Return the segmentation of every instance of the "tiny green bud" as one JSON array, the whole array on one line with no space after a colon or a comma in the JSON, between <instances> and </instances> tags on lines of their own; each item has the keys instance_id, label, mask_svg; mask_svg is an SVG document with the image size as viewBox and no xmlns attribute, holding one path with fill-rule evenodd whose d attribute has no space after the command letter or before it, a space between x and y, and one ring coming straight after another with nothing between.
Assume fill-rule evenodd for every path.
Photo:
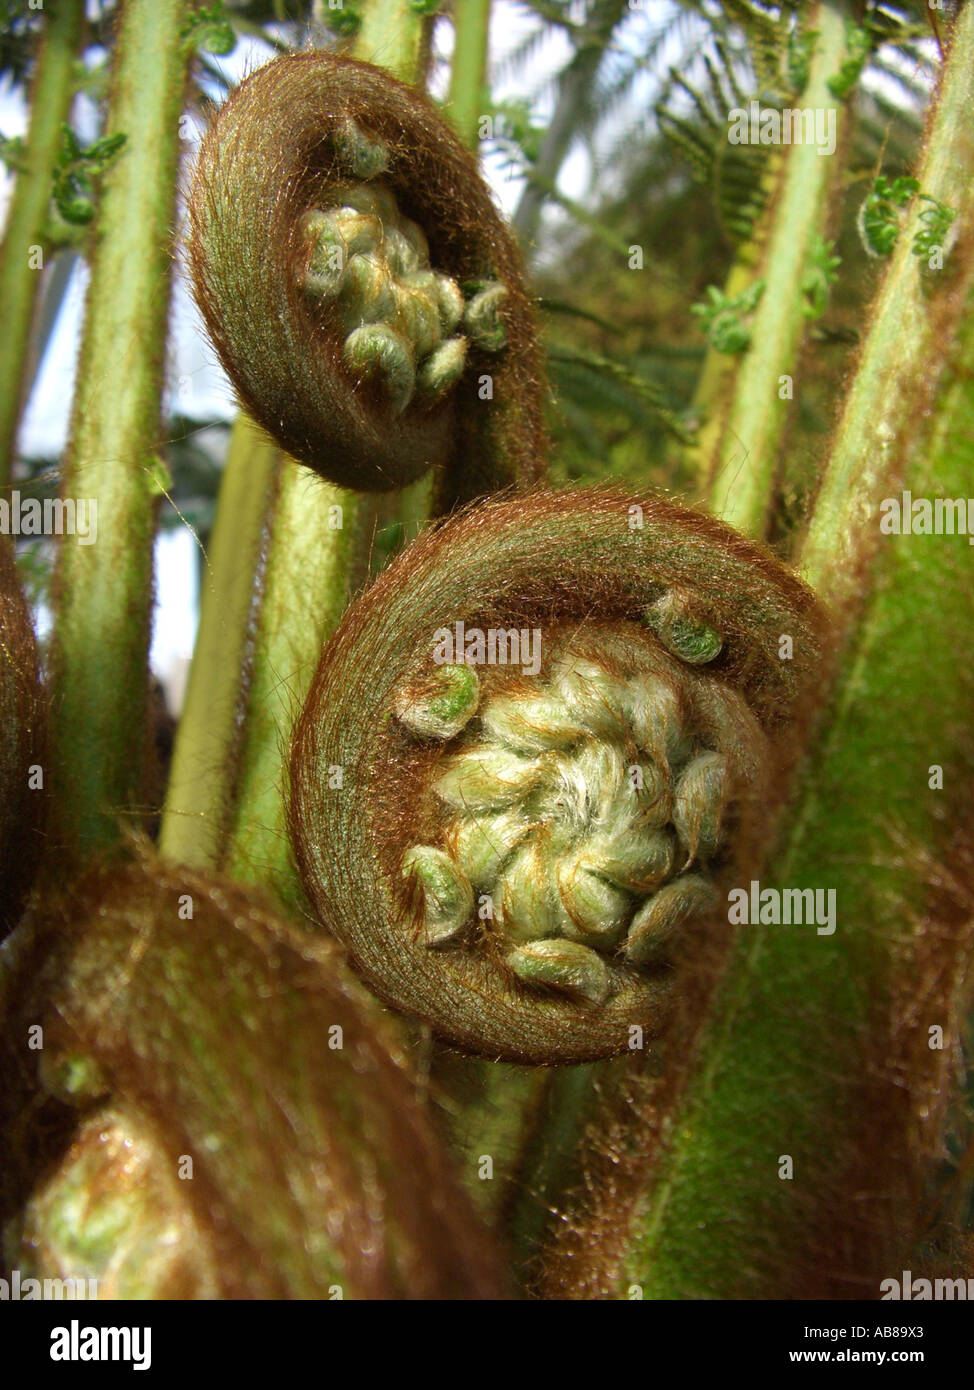
<instances>
[{"instance_id":1,"label":"tiny green bud","mask_svg":"<svg viewBox=\"0 0 974 1390\"><path fill-rule=\"evenodd\" d=\"M455 736L476 712L479 699L479 681L475 668L467 665L442 665L424 677L421 688L405 690L399 693L394 702L395 713L408 730L418 737L446 740Z\"/></svg>"},{"instance_id":2,"label":"tiny green bud","mask_svg":"<svg viewBox=\"0 0 974 1390\"><path fill-rule=\"evenodd\" d=\"M389 161L389 151L384 141L369 135L350 117L340 123L335 132L334 139L336 150L344 162L359 179L370 180L386 171Z\"/></svg>"},{"instance_id":3,"label":"tiny green bud","mask_svg":"<svg viewBox=\"0 0 974 1390\"><path fill-rule=\"evenodd\" d=\"M461 289L455 282L447 276L435 273L433 293L439 311L442 332L445 336L453 333L460 323L463 316L465 303Z\"/></svg>"},{"instance_id":4,"label":"tiny green bud","mask_svg":"<svg viewBox=\"0 0 974 1390\"><path fill-rule=\"evenodd\" d=\"M656 760L674 770L684 763L692 750L692 742L686 730L686 715L678 691L663 677L647 675L631 679L627 686L625 704L636 744L640 749L653 755Z\"/></svg>"},{"instance_id":5,"label":"tiny green bud","mask_svg":"<svg viewBox=\"0 0 974 1390\"><path fill-rule=\"evenodd\" d=\"M619 738L625 733L628 722L625 715L626 693L625 685L614 678L599 664L584 657L569 655L557 658L552 664L551 688L566 704L572 716L597 736Z\"/></svg>"},{"instance_id":6,"label":"tiny green bud","mask_svg":"<svg viewBox=\"0 0 974 1390\"><path fill-rule=\"evenodd\" d=\"M716 659L722 648L722 638L716 630L692 611L692 602L686 594L671 589L644 611L644 619L666 649L683 661L693 665L705 664Z\"/></svg>"},{"instance_id":7,"label":"tiny green bud","mask_svg":"<svg viewBox=\"0 0 974 1390\"><path fill-rule=\"evenodd\" d=\"M391 272L399 277L409 276L420 270L420 260L415 243L405 236L399 226L392 226L385 229L384 250Z\"/></svg>"},{"instance_id":8,"label":"tiny green bud","mask_svg":"<svg viewBox=\"0 0 974 1390\"><path fill-rule=\"evenodd\" d=\"M471 884L446 852L431 846L416 846L403 855L402 874L416 883L422 891L423 922L426 944L432 946L451 940L461 931L471 918L474 902Z\"/></svg>"},{"instance_id":9,"label":"tiny green bud","mask_svg":"<svg viewBox=\"0 0 974 1390\"><path fill-rule=\"evenodd\" d=\"M444 394L463 376L467 353L467 340L461 337L453 337L441 343L422 362L417 375L417 390L427 397L431 398Z\"/></svg>"},{"instance_id":10,"label":"tiny green bud","mask_svg":"<svg viewBox=\"0 0 974 1390\"><path fill-rule=\"evenodd\" d=\"M547 986L601 1004L608 998L611 984L608 967L602 957L584 945L563 939L548 939L528 943L513 951L507 958L507 963L521 979L530 984Z\"/></svg>"},{"instance_id":11,"label":"tiny green bud","mask_svg":"<svg viewBox=\"0 0 974 1390\"><path fill-rule=\"evenodd\" d=\"M464 330L477 347L492 352L499 351L507 345L507 329L499 313L507 295L505 287L498 283L492 283L477 293L468 301L463 317Z\"/></svg>"},{"instance_id":12,"label":"tiny green bud","mask_svg":"<svg viewBox=\"0 0 974 1390\"><path fill-rule=\"evenodd\" d=\"M353 331L345 341L343 352L344 361L351 371L364 377L375 376L381 380L395 412L402 412L411 399L415 376L413 363L408 344L391 328L384 324L367 324Z\"/></svg>"},{"instance_id":13,"label":"tiny green bud","mask_svg":"<svg viewBox=\"0 0 974 1390\"><path fill-rule=\"evenodd\" d=\"M391 189L382 183L374 183L369 185L363 184L351 185L341 191L340 200L343 208L348 207L364 214L377 216L385 232L399 224L399 215L397 202Z\"/></svg>"},{"instance_id":14,"label":"tiny green bud","mask_svg":"<svg viewBox=\"0 0 974 1390\"><path fill-rule=\"evenodd\" d=\"M648 961L660 945L672 934L675 929L692 916L711 910L717 904L718 896L715 888L708 880L696 875L690 875L670 881L645 902L635 915L623 949L630 960L639 965Z\"/></svg>"}]
</instances>

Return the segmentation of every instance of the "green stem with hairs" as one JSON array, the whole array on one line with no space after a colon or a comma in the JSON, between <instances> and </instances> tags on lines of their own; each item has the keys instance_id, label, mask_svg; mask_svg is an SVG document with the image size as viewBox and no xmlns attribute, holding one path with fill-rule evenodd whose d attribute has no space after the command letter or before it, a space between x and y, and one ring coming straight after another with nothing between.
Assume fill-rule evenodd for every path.
<instances>
[{"instance_id":1,"label":"green stem with hairs","mask_svg":"<svg viewBox=\"0 0 974 1390\"><path fill-rule=\"evenodd\" d=\"M895 1123L914 1075L883 1050L891 1015L924 1043L929 1026L948 1028L959 1003L941 980L932 982L912 952L933 907L931 886L951 882L950 835L969 821L974 768L970 668L956 653L973 620L966 546L958 536L880 537L878 499L904 486L919 496L968 496L974 466L972 248L970 238L956 250L952 278L923 297L924 270L905 247L892 263L839 433L806 553L806 569L849 618L853 592L866 592L858 625L849 627L832 701L791 811L788 834L761 885L835 890L836 930L829 936L809 927L743 926L696 1053L699 1059L668 1121L669 1145L630 1221L622 1260L602 1278L621 1297L635 1283L646 1297L783 1297L792 1278L804 1296L879 1296L868 1253L887 1236L886 1259L910 1258L909 1200L897 1202L896 1173L871 1151L872 1171L851 1173L842 1162L863 1147L864 1125L891 1117L882 1142L904 1166L912 1158ZM921 173L921 186L950 201L966 220L974 209L974 10L960 18ZM817 1258L815 1242L831 1231L857 1231L855 1269ZM914 1101L913 1129L936 1129L937 1104L950 1088L944 1077ZM902 1004L904 961L914 1018L903 1021ZM850 459L870 460L866 484L852 472ZM841 541L839 563L825 554L828 536ZM933 765L943 767L943 791L931 786ZM793 1160L793 1179L778 1174L783 1155ZM936 1154L939 1135L926 1133L927 1148ZM556 1279L568 1272L559 1255ZM893 305L899 327L894 350Z\"/></svg>"},{"instance_id":2,"label":"green stem with hairs","mask_svg":"<svg viewBox=\"0 0 974 1390\"><path fill-rule=\"evenodd\" d=\"M383 67L404 81L415 81L419 57L422 28L421 16L411 8L406 0L368 0L364 8L362 24L355 43L354 56Z\"/></svg>"},{"instance_id":3,"label":"green stem with hairs","mask_svg":"<svg viewBox=\"0 0 974 1390\"><path fill-rule=\"evenodd\" d=\"M41 278L41 268L34 258L47 250L46 224L51 199L52 173L61 140L61 126L67 117L74 91L74 67L84 21L83 0L64 0L45 19L30 99L30 122L23 154L23 166L18 170L11 198L0 256L0 300L4 307L4 329L0 337L0 488L10 483L17 428L26 393L29 355L27 350Z\"/></svg>"},{"instance_id":4,"label":"green stem with hairs","mask_svg":"<svg viewBox=\"0 0 974 1390\"><path fill-rule=\"evenodd\" d=\"M98 541L87 547L65 539L59 561L53 687L58 708L54 744L61 835L89 850L113 842L119 833L119 817L141 806L146 745L147 665L152 594L152 564L159 467L156 458L172 261L172 235L179 148L179 126L189 54L181 32L188 11L182 0L130 0L120 15L107 133L125 132L128 142L104 182L63 488L64 496L97 500Z\"/></svg>"},{"instance_id":5,"label":"green stem with hairs","mask_svg":"<svg viewBox=\"0 0 974 1390\"><path fill-rule=\"evenodd\" d=\"M186 705L179 726L161 841L163 853L196 867L223 867L242 880L268 883L284 903L298 908L303 898L292 870L284 821L283 772L289 729L304 699L321 650L352 595L369 578L378 528L400 521L409 536L428 514L430 481L424 478L402 491L378 497L344 490L326 483L255 436L252 425L242 416L233 433L240 446L231 449L211 548L208 598L204 605ZM403 3L393 7L403 12L403 25L394 23L383 0L367 8L355 55L362 58L389 56L393 70L406 77L420 21ZM272 494L253 481L253 453L262 469L273 468ZM246 641L238 634L230 612L246 615ZM391 34L401 41L390 53Z\"/></svg>"},{"instance_id":6,"label":"green stem with hairs","mask_svg":"<svg viewBox=\"0 0 974 1390\"><path fill-rule=\"evenodd\" d=\"M752 321L751 343L737 373L733 401L722 430L711 494L711 510L747 534L762 537L774 485L778 446L790 402L779 396L779 378L794 372L805 322L801 281L811 261L814 244L823 231L830 187L831 156L820 154L816 143L801 143L790 150L773 216L763 268L764 291ZM803 108L834 113L837 133L843 120L841 104L826 85L840 68L846 49L845 5L829 0L822 5L813 25L819 31L808 82L802 97Z\"/></svg>"}]
</instances>

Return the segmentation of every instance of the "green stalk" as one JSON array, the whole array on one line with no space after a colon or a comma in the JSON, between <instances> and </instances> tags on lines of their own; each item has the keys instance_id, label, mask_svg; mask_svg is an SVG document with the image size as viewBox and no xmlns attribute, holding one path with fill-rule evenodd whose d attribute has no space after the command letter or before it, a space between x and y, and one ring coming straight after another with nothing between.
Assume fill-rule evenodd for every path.
<instances>
[{"instance_id":1,"label":"green stalk","mask_svg":"<svg viewBox=\"0 0 974 1390\"><path fill-rule=\"evenodd\" d=\"M857 546L860 519L884 493L897 443L920 425L916 386L917 378L933 387L943 339L942 317L929 290L940 279L951 280L951 260L928 278L916 272L921 262L911 249L925 203L919 202L899 238L888 273L882 286L857 373L845 406L803 550L803 571L811 584L823 587L837 603L855 593L856 578L845 561ZM935 122L918 178L921 192L937 199L958 213L957 224L965 227L974 207L972 127L974 45L968 37L973 18L968 10L959 21ZM966 71L956 55L967 52L969 61Z\"/></svg>"},{"instance_id":2,"label":"green stalk","mask_svg":"<svg viewBox=\"0 0 974 1390\"><path fill-rule=\"evenodd\" d=\"M969 385L974 363L974 320L970 312L974 262L969 241L951 279L923 300L919 262L903 248L892 265L840 430L806 559L809 572L825 581L824 535L841 520L842 565L855 545L857 565L826 582L833 599L867 590L860 623L848 639L824 731L808 760L786 838L762 884L836 891L835 935L797 926L743 926L696 1052L700 1059L668 1119L669 1140L651 1189L630 1217L622 1262L603 1277L618 1295L636 1283L645 1297L783 1297L792 1286L807 1296L878 1295L872 1263L909 1257L910 1223L897 1184L915 1156L903 1141L909 1123L919 1133L936 1121L935 1096L921 1087L906 1121L890 1040L890 1015L908 974L919 1034L934 1024L948 1025L959 1001L936 986L922 952L931 870L969 814L974 767L970 670L957 659L957 645L974 621L966 549L958 536L881 538L875 499L905 486L919 496L969 496L974 467L974 412ZM966 10L959 22L920 182L970 217L974 160L974 11ZM849 471L849 455L865 459L873 448L868 493ZM885 437L891 406L897 419L935 422ZM830 1236L848 1251L846 1266L820 1257ZM930 789L930 765L944 768L944 791ZM867 1143L870 1171L847 1166ZM794 1162L793 1179L778 1176L784 1154ZM890 312L901 307L895 353ZM940 968L954 948L948 936L940 946ZM934 352L930 332L948 349Z\"/></svg>"},{"instance_id":3,"label":"green stalk","mask_svg":"<svg viewBox=\"0 0 974 1390\"><path fill-rule=\"evenodd\" d=\"M486 105L485 77L487 66L491 0L456 0L454 8L454 26L455 42L447 107L447 113L457 133L467 146L476 151L479 135L478 125Z\"/></svg>"},{"instance_id":4,"label":"green stalk","mask_svg":"<svg viewBox=\"0 0 974 1390\"><path fill-rule=\"evenodd\" d=\"M83 0L64 0L46 15L30 98L30 123L25 145L23 167L18 170L9 207L0 258L0 301L3 305L4 329L0 337L0 488L9 485L18 424L27 388L28 345L41 278L40 267L31 263L38 247L45 254L48 248L46 226L51 197L52 173L61 140L61 125L67 118L74 91L74 64L79 48L84 18Z\"/></svg>"},{"instance_id":5,"label":"green stalk","mask_svg":"<svg viewBox=\"0 0 974 1390\"><path fill-rule=\"evenodd\" d=\"M172 260L172 235L179 148L179 125L189 52L180 32L188 11L182 0L131 0L120 13L107 133L124 132L128 142L104 183L63 489L64 496L97 500L98 541L86 547L66 538L60 552L54 662L55 704L54 771L63 836L89 850L108 844L119 835L119 816L140 806L146 750L147 663L152 593L152 562L159 465L156 458Z\"/></svg>"},{"instance_id":6,"label":"green stalk","mask_svg":"<svg viewBox=\"0 0 974 1390\"><path fill-rule=\"evenodd\" d=\"M303 899L293 871L285 820L283 785L289 731L304 702L323 647L356 589L366 581L373 534L368 508L361 496L332 486L287 457L281 467L279 495L273 523L253 656L253 676L249 690L237 789L223 868L235 879L270 886L284 903L293 907Z\"/></svg>"},{"instance_id":7,"label":"green stalk","mask_svg":"<svg viewBox=\"0 0 974 1390\"><path fill-rule=\"evenodd\" d=\"M255 581L267 543L267 526L277 492L280 452L243 412L234 423L205 570L198 637L175 748L159 841L162 854L195 869L215 868L221 861L239 759L238 736L243 690L240 676L253 659Z\"/></svg>"},{"instance_id":8,"label":"green stalk","mask_svg":"<svg viewBox=\"0 0 974 1390\"><path fill-rule=\"evenodd\" d=\"M711 498L712 511L747 534L763 537L773 487L778 448L790 402L779 398L779 378L794 372L805 324L801 280L809 266L815 241L823 233L830 186L831 157L820 155L814 143L795 145L789 154L770 230L762 277L766 286L752 321L751 344L738 370L733 400L720 441ZM842 106L826 85L840 68L846 50L845 5L826 0L815 21L818 37L806 88L801 97L801 107L834 112L837 132L842 125Z\"/></svg>"},{"instance_id":9,"label":"green stalk","mask_svg":"<svg viewBox=\"0 0 974 1390\"><path fill-rule=\"evenodd\" d=\"M407 0L367 0L363 14L363 22L356 40L354 56L383 67L404 81L415 81L419 57L422 26L421 17L409 5Z\"/></svg>"},{"instance_id":10,"label":"green stalk","mask_svg":"<svg viewBox=\"0 0 974 1390\"><path fill-rule=\"evenodd\" d=\"M166 856L200 867L222 867L238 878L272 885L282 902L297 906L303 898L292 868L284 820L284 768L290 726L305 697L322 649L355 590L368 579L377 529L400 519L409 534L428 513L429 480L423 479L403 491L378 498L329 486L286 456L275 467L276 502L271 513L266 485L248 486L248 452L269 447L255 444L249 423L234 428L242 437L239 455L229 456L210 556L210 622L204 606L186 701L178 732L160 845ZM379 0L368 6L354 56L385 59L399 76L408 76L418 40L419 18L404 4ZM245 614L246 645L235 633L233 614ZM224 525L223 506L231 509Z\"/></svg>"}]
</instances>

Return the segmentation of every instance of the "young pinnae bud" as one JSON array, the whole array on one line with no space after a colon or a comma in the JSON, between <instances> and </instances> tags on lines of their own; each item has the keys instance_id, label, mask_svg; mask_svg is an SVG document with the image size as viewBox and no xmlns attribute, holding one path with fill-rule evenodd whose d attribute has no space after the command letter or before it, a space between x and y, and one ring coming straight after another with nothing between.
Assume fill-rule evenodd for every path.
<instances>
[{"instance_id":1,"label":"young pinnae bud","mask_svg":"<svg viewBox=\"0 0 974 1390\"><path fill-rule=\"evenodd\" d=\"M605 1001L611 991L611 979L605 962L598 954L575 942L561 939L529 942L507 956L507 963L524 982L550 987L600 1004Z\"/></svg>"},{"instance_id":2,"label":"young pinnae bud","mask_svg":"<svg viewBox=\"0 0 974 1390\"><path fill-rule=\"evenodd\" d=\"M404 855L402 869L403 876L414 880L422 890L423 922L426 942L430 945L437 945L450 940L468 924L473 911L473 894L470 882L459 870L447 854L432 846L416 846Z\"/></svg>"},{"instance_id":3,"label":"young pinnae bud","mask_svg":"<svg viewBox=\"0 0 974 1390\"><path fill-rule=\"evenodd\" d=\"M410 401L415 379L415 371L408 345L400 335L384 324L367 324L350 333L344 344L343 355L345 362L352 371L365 378L375 376L381 380L395 410L400 413Z\"/></svg>"},{"instance_id":4,"label":"young pinnae bud","mask_svg":"<svg viewBox=\"0 0 974 1390\"><path fill-rule=\"evenodd\" d=\"M506 298L506 291L503 285L495 283L482 288L468 301L463 317L464 330L476 346L491 352L499 351L507 345L507 331L500 312Z\"/></svg>"},{"instance_id":5,"label":"young pinnae bud","mask_svg":"<svg viewBox=\"0 0 974 1390\"><path fill-rule=\"evenodd\" d=\"M353 120L349 118L339 123L334 135L334 143L339 156L357 178L371 180L386 171L389 161L389 150L383 141L369 135Z\"/></svg>"},{"instance_id":6,"label":"young pinnae bud","mask_svg":"<svg viewBox=\"0 0 974 1390\"><path fill-rule=\"evenodd\" d=\"M417 689L405 689L396 699L395 710L398 717L408 730L417 737L444 740L455 737L476 712L479 699L479 682L475 668L467 665L444 665L436 668Z\"/></svg>"},{"instance_id":7,"label":"young pinnae bud","mask_svg":"<svg viewBox=\"0 0 974 1390\"><path fill-rule=\"evenodd\" d=\"M691 665L705 664L716 659L722 648L722 638L714 628L694 612L691 596L672 590L667 592L644 612L645 620L669 652Z\"/></svg>"}]
</instances>

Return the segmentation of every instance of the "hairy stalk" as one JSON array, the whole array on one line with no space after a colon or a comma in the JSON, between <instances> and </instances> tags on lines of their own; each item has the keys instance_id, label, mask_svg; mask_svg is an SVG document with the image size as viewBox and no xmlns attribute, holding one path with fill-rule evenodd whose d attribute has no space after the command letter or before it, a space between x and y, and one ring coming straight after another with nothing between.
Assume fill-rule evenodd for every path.
<instances>
[{"instance_id":1,"label":"hairy stalk","mask_svg":"<svg viewBox=\"0 0 974 1390\"><path fill-rule=\"evenodd\" d=\"M718 882L753 820L766 814L767 780L780 751L774 741L816 665L818 619L812 597L782 567L717 522L656 500L596 490L482 503L413 543L351 608L326 648L295 734L291 760L290 831L306 891L320 922L347 942L361 971L379 993L466 1050L514 1061L553 1063L611 1055L659 1032L669 999L668 939L711 909ZM778 660L780 632L799 632L794 665Z\"/></svg>"},{"instance_id":2,"label":"hairy stalk","mask_svg":"<svg viewBox=\"0 0 974 1390\"><path fill-rule=\"evenodd\" d=\"M73 65L78 52L84 19L84 0L65 0L45 16L30 97L30 124L9 207L0 256L0 300L4 307L4 328L0 338L0 488L10 483L17 428L27 389L28 345L42 269L36 258L47 250L47 221L50 204L52 173L61 139L61 126L67 117L74 90Z\"/></svg>"},{"instance_id":3,"label":"hairy stalk","mask_svg":"<svg viewBox=\"0 0 974 1390\"><path fill-rule=\"evenodd\" d=\"M973 460L970 388L974 346L968 291L974 275L969 229L924 305L935 326L931 340L908 313L896 356L892 400L873 388L866 411L860 374L847 404L863 433L855 456L865 460L891 405L916 427L891 436L870 466L869 492L846 469L849 427L841 427L835 449L848 492L839 507L833 471L811 530L809 571L826 579L820 547L829 517L842 519L842 573L829 570L828 591L848 619L864 593L858 625L848 627L836 687L789 816L789 829L759 887L834 892L832 928L776 925L773 913L740 928L730 967L709 1007L695 994L689 1003L708 1018L699 1036L689 1006L675 1035L673 1075L661 1089L636 1080L587 1160L590 1191L609 1172L601 1202L571 1201L565 1232L548 1255L546 1292L658 1297L878 1297L881 1275L908 1265L929 1200L932 1165L939 1157L944 1110L951 1095L950 1051L966 1001L964 970L974 898L970 833L974 771L971 674L956 658L958 633L969 632L974 615L967 567L953 535L881 537L879 499L904 487L920 497L968 495ZM925 161L925 182L939 170L974 167L971 74L974 69L974 14L961 16ZM860 371L875 382L871 344L888 342L887 305L918 306L925 269L909 254L892 263ZM634 1133L651 1160L625 1158ZM923 352L933 339L941 345L933 362Z\"/></svg>"},{"instance_id":4,"label":"hairy stalk","mask_svg":"<svg viewBox=\"0 0 974 1390\"><path fill-rule=\"evenodd\" d=\"M460 1192L419 1106L416 1083L404 1066L378 1009L347 973L330 943L311 941L269 912L261 897L225 880L168 867L143 854L129 864L91 870L63 895L40 903L4 963L3 1097L4 1153L0 1198L9 1262L34 1276L97 1277L101 1298L491 1298L501 1291L493 1253ZM40 1026L44 1047L29 1044Z\"/></svg>"},{"instance_id":5,"label":"hairy stalk","mask_svg":"<svg viewBox=\"0 0 974 1390\"><path fill-rule=\"evenodd\" d=\"M125 132L127 145L106 178L94 251L69 450L65 461L63 496L98 501L98 543L82 547L69 538L62 543L58 566L53 681L58 717L54 729L54 768L60 836L89 849L116 838L121 816L141 808L146 744L147 663L151 607L153 542L158 485L157 442L172 250L172 232L179 145L179 122L189 54L180 32L188 12L182 0L132 0L120 14L108 120L108 133Z\"/></svg>"},{"instance_id":6,"label":"hairy stalk","mask_svg":"<svg viewBox=\"0 0 974 1390\"><path fill-rule=\"evenodd\" d=\"M263 564L279 479L280 451L242 412L234 422L205 569L198 636L175 746L159 841L164 856L197 869L218 867L223 861L228 823L240 762L239 741L248 674L253 666L255 607L261 599L257 579Z\"/></svg>"},{"instance_id":7,"label":"hairy stalk","mask_svg":"<svg viewBox=\"0 0 974 1390\"><path fill-rule=\"evenodd\" d=\"M837 603L850 599L858 583L855 567L846 562L859 546L862 516L870 513L888 486L898 449L920 427L924 409L917 399L918 381L934 391L945 328L956 305L950 293L958 259L945 248L943 269L919 273L924 263L912 250L923 206L921 202L901 235L882 286L852 388L846 401L803 551L803 570L813 584L822 586ZM918 178L921 191L958 213L954 229L968 227L974 207L972 110L974 106L974 17L968 9L958 20L950 58Z\"/></svg>"},{"instance_id":8,"label":"hairy stalk","mask_svg":"<svg viewBox=\"0 0 974 1390\"><path fill-rule=\"evenodd\" d=\"M367 560L372 538L367 510L356 495L329 485L287 458L281 465L280 491L271 526L265 578L254 639L253 671L240 750L239 774L222 867L237 880L260 883L273 889L282 902L296 907L302 893L294 875L286 827L283 788L288 736L309 689L321 647L328 641L351 597L368 579Z\"/></svg>"},{"instance_id":9,"label":"hairy stalk","mask_svg":"<svg viewBox=\"0 0 974 1390\"><path fill-rule=\"evenodd\" d=\"M815 143L801 143L789 152L774 210L761 277L765 286L751 325L751 343L737 373L732 402L715 453L715 471L710 495L711 510L747 534L762 537L774 486L778 447L789 407L788 398L782 399L780 378L794 373L806 319L802 280L811 265L815 243L823 235L835 156L822 155ZM813 26L819 30L808 83L800 101L804 108L833 113L838 133L843 122L842 106L827 86L845 59L845 5L828 0L821 6Z\"/></svg>"},{"instance_id":10,"label":"hairy stalk","mask_svg":"<svg viewBox=\"0 0 974 1390\"><path fill-rule=\"evenodd\" d=\"M357 57L385 69L407 83L417 79L422 29L421 15L404 0L366 0L363 13L363 21L356 40L355 53Z\"/></svg>"}]
</instances>

